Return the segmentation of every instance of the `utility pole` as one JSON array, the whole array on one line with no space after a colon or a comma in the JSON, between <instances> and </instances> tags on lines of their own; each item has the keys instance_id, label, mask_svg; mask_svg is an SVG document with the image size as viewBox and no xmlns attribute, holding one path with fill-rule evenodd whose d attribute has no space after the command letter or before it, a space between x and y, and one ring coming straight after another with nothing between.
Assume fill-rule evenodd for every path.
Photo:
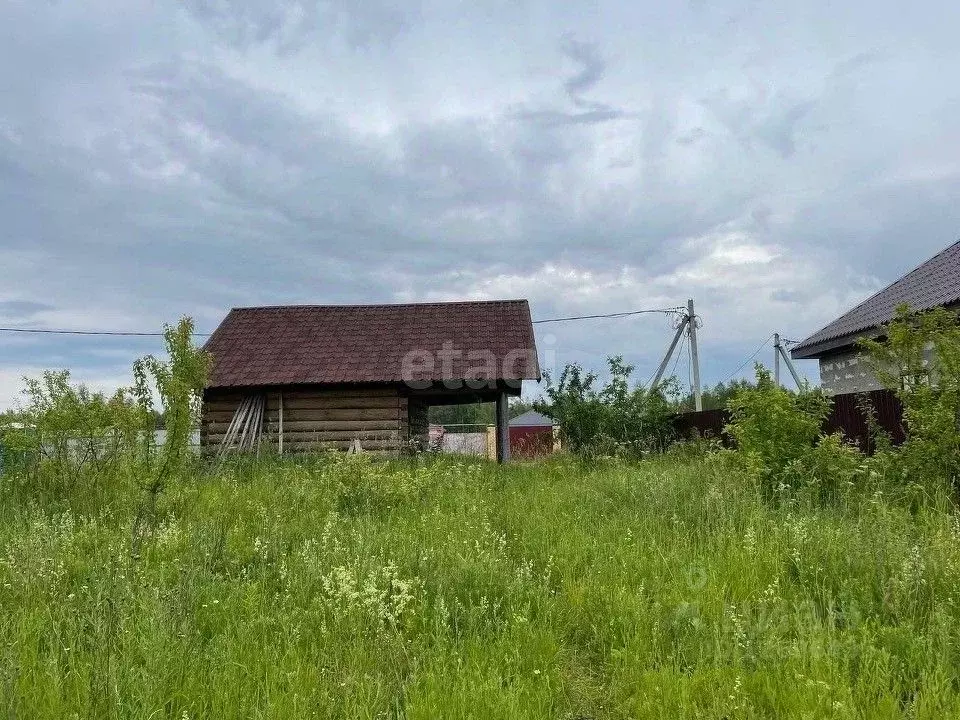
<instances>
[{"instance_id":1,"label":"utility pole","mask_svg":"<svg viewBox=\"0 0 960 720\"><path fill-rule=\"evenodd\" d=\"M677 328L676 332L668 349L650 385L649 391L653 392L659 383L676 347L680 340L689 320L689 316L684 316L681 320Z\"/></svg>"},{"instance_id":2,"label":"utility pole","mask_svg":"<svg viewBox=\"0 0 960 720\"><path fill-rule=\"evenodd\" d=\"M779 333L774 333L774 378L776 387L780 387L780 367L781 345L780 337Z\"/></svg>"},{"instance_id":3,"label":"utility pole","mask_svg":"<svg viewBox=\"0 0 960 720\"><path fill-rule=\"evenodd\" d=\"M789 355L780 342L779 335L775 335L778 345L779 354L785 362L789 371L793 378L797 386L798 390L802 388L802 381Z\"/></svg>"},{"instance_id":4,"label":"utility pole","mask_svg":"<svg viewBox=\"0 0 960 720\"><path fill-rule=\"evenodd\" d=\"M691 359L693 368L694 397L695 401L695 410L698 412L702 410L702 399L697 338L697 317L695 312L693 299L689 299L687 309L687 321L690 337Z\"/></svg>"}]
</instances>

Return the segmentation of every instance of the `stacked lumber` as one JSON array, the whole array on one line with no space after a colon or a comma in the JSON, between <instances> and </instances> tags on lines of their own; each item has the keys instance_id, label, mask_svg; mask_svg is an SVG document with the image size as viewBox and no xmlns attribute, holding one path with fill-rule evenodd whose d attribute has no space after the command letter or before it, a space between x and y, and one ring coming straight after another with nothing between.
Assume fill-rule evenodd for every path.
<instances>
[{"instance_id":1,"label":"stacked lumber","mask_svg":"<svg viewBox=\"0 0 960 720\"><path fill-rule=\"evenodd\" d=\"M242 400L233 415L224 433L220 438L218 450L218 456L222 456L232 451L241 452L258 449L261 440L265 405L265 399L263 395L249 395Z\"/></svg>"}]
</instances>

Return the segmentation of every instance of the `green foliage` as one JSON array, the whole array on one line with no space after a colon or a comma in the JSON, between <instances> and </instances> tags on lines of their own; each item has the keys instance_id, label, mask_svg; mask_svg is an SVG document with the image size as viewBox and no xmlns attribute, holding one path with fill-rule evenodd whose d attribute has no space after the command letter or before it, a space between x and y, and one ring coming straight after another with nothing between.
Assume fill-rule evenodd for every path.
<instances>
[{"instance_id":1,"label":"green foliage","mask_svg":"<svg viewBox=\"0 0 960 720\"><path fill-rule=\"evenodd\" d=\"M775 384L768 370L758 363L756 367L756 386L741 388L730 401L731 419L725 430L736 440L738 450L748 465L754 468L768 497L785 490L794 490L806 481L816 480L832 487L833 479L828 477L831 466L842 472L850 454L859 452L845 446L839 438L821 438L821 427L830 410L830 401L818 390L803 389L798 393L791 392Z\"/></svg>"},{"instance_id":2,"label":"green foliage","mask_svg":"<svg viewBox=\"0 0 960 720\"><path fill-rule=\"evenodd\" d=\"M470 403L455 405L438 405L429 407L429 423L439 425L469 425L486 426L495 424L495 403ZM520 398L511 398L509 404L509 417L513 418L518 416L534 407L534 402Z\"/></svg>"},{"instance_id":3,"label":"green foliage","mask_svg":"<svg viewBox=\"0 0 960 720\"><path fill-rule=\"evenodd\" d=\"M116 485L137 481L152 495L156 495L169 477L183 472L190 456L190 436L198 422L201 394L206 381L207 355L192 346L193 322L185 318L175 327L165 326L164 338L169 359L165 361L149 356L134 363L135 387L120 389L110 397L71 382L68 371L50 371L35 379L24 378L26 401L17 412L5 414L0 420L0 441L4 455L4 472L11 478L6 486L46 503L65 501L71 506L101 502L104 495L117 491ZM162 403L167 437L158 451L154 446L154 432L159 413L153 409L153 384Z\"/></svg>"},{"instance_id":4,"label":"green foliage","mask_svg":"<svg viewBox=\"0 0 960 720\"><path fill-rule=\"evenodd\" d=\"M547 373L545 391L547 399L536 404L537 408L558 422L562 441L565 447L575 453L588 457L624 454L636 457L665 448L673 436L671 421L673 407L664 394L676 395L676 383L672 380L663 383L652 393L639 386L629 386L634 367L625 364L620 356L608 358L609 380L601 389L595 388L596 374L585 372L578 364L567 365L556 381Z\"/></svg>"},{"instance_id":5,"label":"green foliage","mask_svg":"<svg viewBox=\"0 0 960 720\"><path fill-rule=\"evenodd\" d=\"M774 383L768 370L756 364L756 386L742 389L730 400L731 421L726 430L735 440L741 452L755 459L766 468L781 468L806 453L820 434L822 424L829 411L829 402L820 392L792 393Z\"/></svg>"},{"instance_id":6,"label":"green foliage","mask_svg":"<svg viewBox=\"0 0 960 720\"><path fill-rule=\"evenodd\" d=\"M153 356L145 356L134 363L133 370L135 382L134 392L142 405L154 412L152 388L156 389L162 403L165 432L165 439L160 451L160 466L152 477L151 490L157 492L165 479L180 472L189 457L191 433L199 424L203 393L209 369L209 355L193 345L194 324L191 318L183 317L176 326L164 324L164 341L168 360L161 360Z\"/></svg>"},{"instance_id":7,"label":"green foliage","mask_svg":"<svg viewBox=\"0 0 960 720\"><path fill-rule=\"evenodd\" d=\"M430 406L429 411L429 423L439 425L477 425L480 429L495 422L495 403L467 403L466 404Z\"/></svg>"},{"instance_id":8,"label":"green foliage","mask_svg":"<svg viewBox=\"0 0 960 720\"><path fill-rule=\"evenodd\" d=\"M864 339L860 344L869 354L872 367L879 381L897 394L904 407L904 422L907 438L899 452L899 461L904 481L960 485L960 338L960 327L956 314L941 308L923 312L913 312L906 306L901 306L892 322L887 326L883 340Z\"/></svg>"},{"instance_id":9,"label":"green foliage","mask_svg":"<svg viewBox=\"0 0 960 720\"><path fill-rule=\"evenodd\" d=\"M735 379L727 383L719 382L712 388L705 388L702 392L702 410L725 409L738 392L753 387L753 383L745 379ZM679 412L693 412L695 408L695 399L692 392L685 395L679 402L677 408Z\"/></svg>"},{"instance_id":10,"label":"green foliage","mask_svg":"<svg viewBox=\"0 0 960 720\"><path fill-rule=\"evenodd\" d=\"M122 388L110 397L71 383L69 371L47 371L39 378L25 378L24 402L18 411L6 414L0 422L0 443L11 458L19 461L16 466L8 467L28 492L37 492L51 500L72 492L89 493L128 467L129 462L141 457L147 434L152 431L152 417L146 407L132 391Z\"/></svg>"}]
</instances>

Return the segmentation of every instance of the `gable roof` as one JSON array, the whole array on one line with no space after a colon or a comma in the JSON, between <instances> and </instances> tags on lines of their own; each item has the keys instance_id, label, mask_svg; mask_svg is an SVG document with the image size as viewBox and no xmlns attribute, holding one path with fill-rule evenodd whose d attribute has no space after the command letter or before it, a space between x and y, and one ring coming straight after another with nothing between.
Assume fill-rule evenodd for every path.
<instances>
[{"instance_id":1,"label":"gable roof","mask_svg":"<svg viewBox=\"0 0 960 720\"><path fill-rule=\"evenodd\" d=\"M534 410L529 410L509 421L509 426L514 427L552 427L554 424L554 420L547 416Z\"/></svg>"},{"instance_id":2,"label":"gable roof","mask_svg":"<svg viewBox=\"0 0 960 720\"><path fill-rule=\"evenodd\" d=\"M827 351L850 345L859 337L868 331L876 329L893 319L897 306L907 304L914 310L926 310L941 306L950 306L960 301L960 240L918 267L875 294L792 348L791 355L797 359L817 357Z\"/></svg>"},{"instance_id":3,"label":"gable roof","mask_svg":"<svg viewBox=\"0 0 960 720\"><path fill-rule=\"evenodd\" d=\"M232 309L203 347L213 356L208 388L303 384L375 383L483 379L509 380L540 379L540 374L529 306L526 300L374 305L279 306ZM444 363L445 343L453 360Z\"/></svg>"}]
</instances>

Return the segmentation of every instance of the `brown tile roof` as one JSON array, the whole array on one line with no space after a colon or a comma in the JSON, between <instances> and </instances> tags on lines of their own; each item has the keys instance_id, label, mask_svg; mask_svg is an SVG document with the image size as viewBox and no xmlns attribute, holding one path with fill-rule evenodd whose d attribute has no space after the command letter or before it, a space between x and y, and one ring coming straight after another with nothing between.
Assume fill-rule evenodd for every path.
<instances>
[{"instance_id":1,"label":"brown tile roof","mask_svg":"<svg viewBox=\"0 0 960 720\"><path fill-rule=\"evenodd\" d=\"M797 359L817 357L827 351L850 345L854 340L868 331L878 328L892 319L898 306L905 303L915 310L925 310L941 306L951 306L960 301L960 241L958 241L801 342L791 349L791 355Z\"/></svg>"},{"instance_id":2,"label":"brown tile roof","mask_svg":"<svg viewBox=\"0 0 960 720\"><path fill-rule=\"evenodd\" d=\"M377 305L290 306L233 308L204 346L213 355L209 388L320 383L368 383L481 378L509 380L540 378L529 305L526 300ZM444 364L442 350L448 342L453 360ZM489 366L492 360L496 366L489 372L473 372L478 367ZM428 357L435 359L432 371L429 366ZM410 363L411 352L420 354Z\"/></svg>"}]
</instances>

